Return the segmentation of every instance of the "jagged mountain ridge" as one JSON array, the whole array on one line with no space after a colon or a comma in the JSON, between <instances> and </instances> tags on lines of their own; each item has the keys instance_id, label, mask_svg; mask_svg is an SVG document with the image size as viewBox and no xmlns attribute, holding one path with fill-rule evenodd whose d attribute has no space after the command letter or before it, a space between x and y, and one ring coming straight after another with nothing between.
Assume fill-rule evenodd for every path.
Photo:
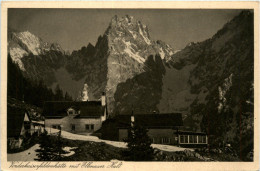
<instances>
[{"instance_id":1,"label":"jagged mountain ridge","mask_svg":"<svg viewBox=\"0 0 260 171\"><path fill-rule=\"evenodd\" d=\"M100 36L95 46L90 44L86 47L83 47L79 50L73 51L71 55L65 54L61 48L48 48L49 43L44 43L41 39L34 35L26 32L27 37L22 36L17 44L15 35L23 35L24 31L20 33L12 32L9 38L10 45L9 48L10 53L14 61L16 61L27 76L34 79L42 79L50 86L54 88L57 83L62 87L67 87L66 91L70 92L68 85L72 81L79 91L79 88L86 90L89 100L94 100L98 99L104 90L107 94L107 100L109 104L109 109L111 113L114 108L114 96L118 84L123 82L145 71L147 67L145 62L150 55L160 54L163 61L168 61L173 53L173 49L168 45L160 40L156 41L151 40L148 27L130 16L127 15L120 18L116 16L113 17L104 35ZM27 53L16 55L13 47L16 46ZM87 94L83 92L79 92L79 95ZM27 46L20 46L20 44L24 44ZM67 78L60 79L61 76ZM36 46L31 47L34 43ZM27 47L30 47L29 51Z\"/></svg>"},{"instance_id":2,"label":"jagged mountain ridge","mask_svg":"<svg viewBox=\"0 0 260 171\"><path fill-rule=\"evenodd\" d=\"M21 60L24 56L28 56L30 54L37 55L41 55L46 53L50 51L58 51L63 53L64 52L62 48L56 43L50 43L42 41L41 39L28 31L19 32L15 32L11 29L9 29L8 36L8 51L15 62L18 63L19 66L24 72L25 68L22 61Z\"/></svg>"},{"instance_id":3,"label":"jagged mountain ridge","mask_svg":"<svg viewBox=\"0 0 260 171\"><path fill-rule=\"evenodd\" d=\"M60 68L64 63L64 59L65 55L64 51L59 44L55 43L49 43L44 41L40 38L33 34L28 31L19 32L9 28L8 33L8 51L13 61L19 65L19 67L23 72L25 76L34 80L42 80L49 86L56 81L55 75L53 74L57 68Z\"/></svg>"}]
</instances>

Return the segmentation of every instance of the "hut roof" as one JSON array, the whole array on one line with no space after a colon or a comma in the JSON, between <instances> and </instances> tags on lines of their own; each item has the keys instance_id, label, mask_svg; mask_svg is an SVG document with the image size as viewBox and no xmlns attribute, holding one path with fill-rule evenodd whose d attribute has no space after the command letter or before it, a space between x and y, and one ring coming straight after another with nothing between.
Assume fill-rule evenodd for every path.
<instances>
[{"instance_id":1,"label":"hut roof","mask_svg":"<svg viewBox=\"0 0 260 171\"><path fill-rule=\"evenodd\" d=\"M72 108L76 110L77 111L81 111L79 112L81 113L74 117L77 118L88 118L99 117L103 115L104 113L105 108L106 107L102 106L101 101L86 101L82 102L68 101L49 101L44 103L43 114L45 117L46 118L62 118L66 116L67 116L67 110L70 108Z\"/></svg>"},{"instance_id":2,"label":"hut roof","mask_svg":"<svg viewBox=\"0 0 260 171\"><path fill-rule=\"evenodd\" d=\"M11 137L18 138L20 135L21 131L24 121L25 115L27 115L30 121L31 121L29 116L26 110L21 108L10 106L8 104L7 109L7 137Z\"/></svg>"},{"instance_id":3,"label":"hut roof","mask_svg":"<svg viewBox=\"0 0 260 171\"><path fill-rule=\"evenodd\" d=\"M172 128L178 126L183 126L183 122L181 113L167 113L165 114L136 114L134 115L135 121L138 125L149 128ZM130 126L131 122L131 115L119 115L114 118L116 119L118 124L117 124L119 128L126 128Z\"/></svg>"}]
</instances>

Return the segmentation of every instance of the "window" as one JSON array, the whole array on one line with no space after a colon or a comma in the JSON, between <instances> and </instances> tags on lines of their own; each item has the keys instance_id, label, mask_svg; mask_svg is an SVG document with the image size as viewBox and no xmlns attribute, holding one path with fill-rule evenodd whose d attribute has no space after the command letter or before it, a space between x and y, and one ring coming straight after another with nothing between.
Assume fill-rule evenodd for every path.
<instances>
[{"instance_id":1,"label":"window","mask_svg":"<svg viewBox=\"0 0 260 171\"><path fill-rule=\"evenodd\" d=\"M75 124L71 124L71 130L74 131L75 131L76 127L75 128Z\"/></svg>"},{"instance_id":2,"label":"window","mask_svg":"<svg viewBox=\"0 0 260 171\"><path fill-rule=\"evenodd\" d=\"M184 143L188 143L188 135L184 135Z\"/></svg>"},{"instance_id":3,"label":"window","mask_svg":"<svg viewBox=\"0 0 260 171\"><path fill-rule=\"evenodd\" d=\"M206 143L206 136L203 136L202 139L202 143Z\"/></svg>"},{"instance_id":4,"label":"window","mask_svg":"<svg viewBox=\"0 0 260 171\"><path fill-rule=\"evenodd\" d=\"M52 125L52 128L55 129L60 129L61 128L60 125Z\"/></svg>"},{"instance_id":5,"label":"window","mask_svg":"<svg viewBox=\"0 0 260 171\"><path fill-rule=\"evenodd\" d=\"M170 142L170 138L166 137L163 137L162 140L162 144L169 144Z\"/></svg>"},{"instance_id":6,"label":"window","mask_svg":"<svg viewBox=\"0 0 260 171\"><path fill-rule=\"evenodd\" d=\"M86 124L85 126L85 130L94 130L94 124Z\"/></svg>"},{"instance_id":7,"label":"window","mask_svg":"<svg viewBox=\"0 0 260 171\"><path fill-rule=\"evenodd\" d=\"M189 143L194 143L194 139L193 135L189 135Z\"/></svg>"},{"instance_id":8,"label":"window","mask_svg":"<svg viewBox=\"0 0 260 171\"><path fill-rule=\"evenodd\" d=\"M24 123L24 126L25 130L29 130L31 127L30 123Z\"/></svg>"},{"instance_id":9,"label":"window","mask_svg":"<svg viewBox=\"0 0 260 171\"><path fill-rule=\"evenodd\" d=\"M71 115L75 114L75 110L73 108L69 108L67 111L68 116L69 115Z\"/></svg>"},{"instance_id":10,"label":"window","mask_svg":"<svg viewBox=\"0 0 260 171\"><path fill-rule=\"evenodd\" d=\"M180 135L180 143L184 143L184 135Z\"/></svg>"},{"instance_id":11,"label":"window","mask_svg":"<svg viewBox=\"0 0 260 171\"><path fill-rule=\"evenodd\" d=\"M193 135L194 137L194 143L198 143L197 140L197 135Z\"/></svg>"},{"instance_id":12,"label":"window","mask_svg":"<svg viewBox=\"0 0 260 171\"><path fill-rule=\"evenodd\" d=\"M206 143L206 135L199 135L198 138L199 139L198 143Z\"/></svg>"},{"instance_id":13,"label":"window","mask_svg":"<svg viewBox=\"0 0 260 171\"><path fill-rule=\"evenodd\" d=\"M202 136L200 134L198 137L198 143L202 143Z\"/></svg>"},{"instance_id":14,"label":"window","mask_svg":"<svg viewBox=\"0 0 260 171\"><path fill-rule=\"evenodd\" d=\"M197 143L197 135L189 135L189 143Z\"/></svg>"},{"instance_id":15,"label":"window","mask_svg":"<svg viewBox=\"0 0 260 171\"><path fill-rule=\"evenodd\" d=\"M199 144L203 144L207 143L206 140L207 142L206 137L208 136L204 135L179 135L180 141L180 143L184 143Z\"/></svg>"},{"instance_id":16,"label":"window","mask_svg":"<svg viewBox=\"0 0 260 171\"><path fill-rule=\"evenodd\" d=\"M86 124L85 126L85 130L90 130L90 125Z\"/></svg>"}]
</instances>

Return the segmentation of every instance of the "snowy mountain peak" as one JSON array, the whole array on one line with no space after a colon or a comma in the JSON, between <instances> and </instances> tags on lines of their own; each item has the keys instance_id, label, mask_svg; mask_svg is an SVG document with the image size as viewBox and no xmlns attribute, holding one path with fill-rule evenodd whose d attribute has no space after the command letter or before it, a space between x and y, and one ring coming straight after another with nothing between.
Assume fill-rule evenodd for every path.
<instances>
[{"instance_id":1,"label":"snowy mountain peak","mask_svg":"<svg viewBox=\"0 0 260 171\"><path fill-rule=\"evenodd\" d=\"M134 22L135 21L133 16L126 15L120 18L119 19L117 15L116 14L113 18L112 16L111 23L109 24L113 25L122 24L129 24Z\"/></svg>"},{"instance_id":2,"label":"snowy mountain peak","mask_svg":"<svg viewBox=\"0 0 260 171\"><path fill-rule=\"evenodd\" d=\"M135 19L131 16L127 15L126 16L119 18L116 16L113 17L110 23L110 25L107 31L109 33L120 37L123 36L131 36L134 38L140 37L143 39L138 41L143 41L147 44L151 44L150 36L149 35L148 31L148 27Z\"/></svg>"},{"instance_id":3,"label":"snowy mountain peak","mask_svg":"<svg viewBox=\"0 0 260 171\"><path fill-rule=\"evenodd\" d=\"M54 50L63 52L63 50L58 43L52 43L45 42L40 38L28 31L25 31L21 32L12 32L8 34L11 34L10 38L8 41L8 43L10 43L14 45L15 43L28 53L32 53L34 55L38 55L42 54L47 51Z\"/></svg>"},{"instance_id":4,"label":"snowy mountain peak","mask_svg":"<svg viewBox=\"0 0 260 171\"><path fill-rule=\"evenodd\" d=\"M59 44L57 43L52 43L50 46L50 50L54 50L58 51L63 52L63 50ZM48 43L46 44L48 45ZM47 46L47 47L48 47L49 46Z\"/></svg>"},{"instance_id":5,"label":"snowy mountain peak","mask_svg":"<svg viewBox=\"0 0 260 171\"><path fill-rule=\"evenodd\" d=\"M122 17L118 17L116 14L111 20L110 24L105 34L108 37L112 53L126 55L132 58L139 63L144 63L148 56L151 55L160 54L161 58L167 61L171 56L174 52L172 48L164 42L160 41L153 41L150 36L148 26L137 20L133 17L128 15Z\"/></svg>"},{"instance_id":6,"label":"snowy mountain peak","mask_svg":"<svg viewBox=\"0 0 260 171\"><path fill-rule=\"evenodd\" d=\"M50 43L42 41L40 38L28 31L19 32L11 31L9 32L8 33L8 50L14 62L15 62L19 65L20 69L25 70L23 63L21 60L24 57L30 55L28 54L39 55L44 54L50 50L54 51L58 51L64 53L63 49L61 48L59 44L55 43L50 44Z\"/></svg>"},{"instance_id":7,"label":"snowy mountain peak","mask_svg":"<svg viewBox=\"0 0 260 171\"><path fill-rule=\"evenodd\" d=\"M35 55L39 55L40 53L40 48L41 40L39 38L28 31L24 31L26 32L13 33L16 38L18 39L26 46L27 50L28 51L34 54Z\"/></svg>"}]
</instances>

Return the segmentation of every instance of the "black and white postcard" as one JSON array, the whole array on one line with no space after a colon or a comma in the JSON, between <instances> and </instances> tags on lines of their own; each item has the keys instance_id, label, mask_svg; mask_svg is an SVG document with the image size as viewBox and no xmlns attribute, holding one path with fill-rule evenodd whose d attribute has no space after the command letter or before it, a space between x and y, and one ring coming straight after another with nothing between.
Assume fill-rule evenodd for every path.
<instances>
[{"instance_id":1,"label":"black and white postcard","mask_svg":"<svg viewBox=\"0 0 260 171\"><path fill-rule=\"evenodd\" d=\"M168 170L205 170L257 170L259 166L259 135L258 131L259 75L259 3L255 2L111 2L2 2L1 43L1 162L3 170L32 170L73 169Z\"/></svg>"}]
</instances>

